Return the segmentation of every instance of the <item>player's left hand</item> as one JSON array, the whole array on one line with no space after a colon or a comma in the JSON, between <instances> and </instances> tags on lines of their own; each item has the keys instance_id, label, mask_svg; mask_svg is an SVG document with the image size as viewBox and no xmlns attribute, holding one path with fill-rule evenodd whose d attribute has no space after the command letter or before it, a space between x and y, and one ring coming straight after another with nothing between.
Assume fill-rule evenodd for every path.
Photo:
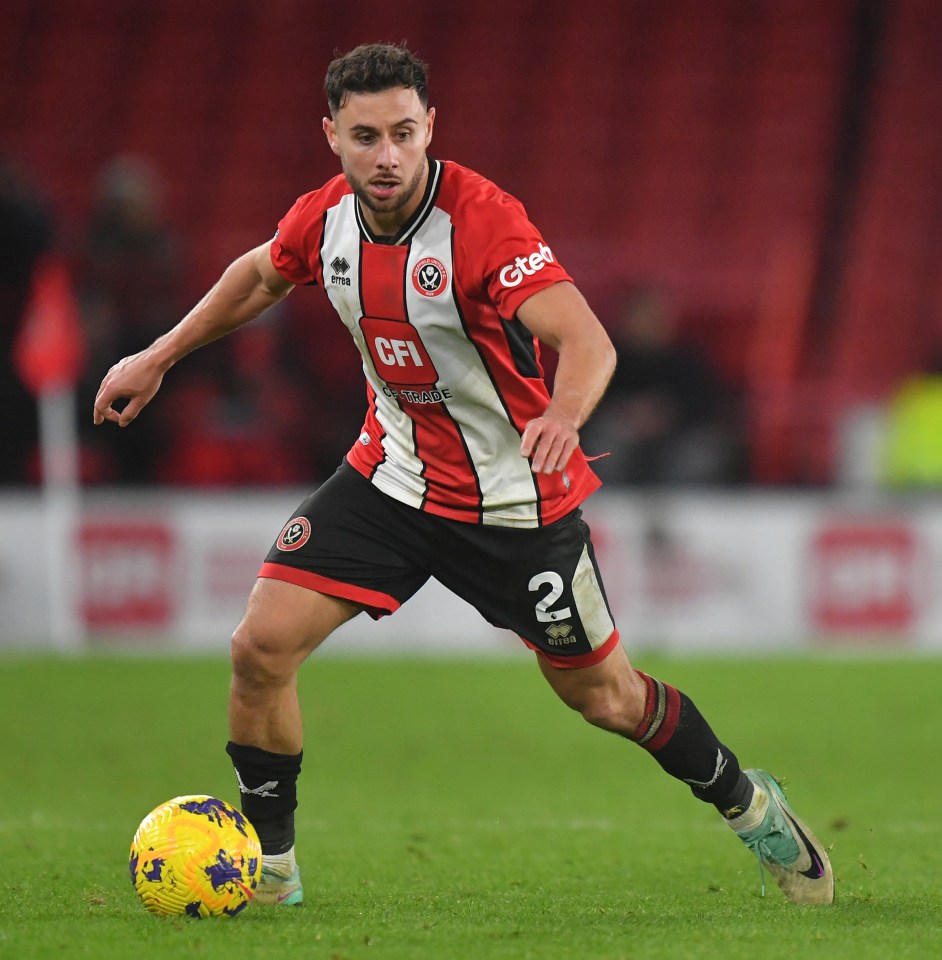
<instances>
[{"instance_id":1,"label":"player's left hand","mask_svg":"<svg viewBox=\"0 0 942 960\"><path fill-rule=\"evenodd\" d=\"M520 451L521 456L529 459L532 455L531 468L533 473L549 474L562 471L566 466L579 441L579 433L570 421L554 418L549 414L529 421L522 436Z\"/></svg>"}]
</instances>

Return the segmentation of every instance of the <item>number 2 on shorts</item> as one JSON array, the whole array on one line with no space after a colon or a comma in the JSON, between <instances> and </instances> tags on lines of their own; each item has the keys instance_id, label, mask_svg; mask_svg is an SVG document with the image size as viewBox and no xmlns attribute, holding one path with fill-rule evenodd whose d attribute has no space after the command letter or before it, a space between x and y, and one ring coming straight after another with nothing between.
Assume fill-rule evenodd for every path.
<instances>
[{"instance_id":1,"label":"number 2 on shorts","mask_svg":"<svg viewBox=\"0 0 942 960\"><path fill-rule=\"evenodd\" d=\"M569 619L572 615L571 608L567 606L557 610L551 610L552 605L562 596L564 588L563 579L554 571L544 571L532 577L527 587L531 592L538 591L542 585L550 585L550 590L535 604L535 614L538 622L543 623Z\"/></svg>"}]
</instances>

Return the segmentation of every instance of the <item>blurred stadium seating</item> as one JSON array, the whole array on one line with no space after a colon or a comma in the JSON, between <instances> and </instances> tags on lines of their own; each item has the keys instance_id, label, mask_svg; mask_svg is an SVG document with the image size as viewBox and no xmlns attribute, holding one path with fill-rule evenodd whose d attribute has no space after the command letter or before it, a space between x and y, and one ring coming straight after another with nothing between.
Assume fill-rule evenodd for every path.
<instances>
[{"instance_id":1,"label":"blurred stadium seating","mask_svg":"<svg viewBox=\"0 0 942 960\"><path fill-rule=\"evenodd\" d=\"M337 171L320 137L323 71L334 50L373 40L404 40L430 62L433 102L440 111L434 153L478 168L520 198L604 319L613 298L632 282L663 283L681 303L686 335L701 344L748 403L755 481L823 484L833 477L834 428L847 405L882 396L939 345L942 286L935 268L942 231L942 66L934 48L942 22L942 7L931 0L888 0L882 3L872 93L838 269L822 281L820 274L841 124L862 9L875 0L780 0L772 4L739 0L586 0L578 4L483 0L474 4L331 4L314 0L6 0L0 42L0 147L26 163L47 193L65 241L81 234L99 170L113 156L135 152L152 160L166 181L169 218L189 240L189 293L195 299L231 257L268 237L293 198ZM813 295L823 281L835 286L833 318L814 316Z\"/></svg>"}]
</instances>

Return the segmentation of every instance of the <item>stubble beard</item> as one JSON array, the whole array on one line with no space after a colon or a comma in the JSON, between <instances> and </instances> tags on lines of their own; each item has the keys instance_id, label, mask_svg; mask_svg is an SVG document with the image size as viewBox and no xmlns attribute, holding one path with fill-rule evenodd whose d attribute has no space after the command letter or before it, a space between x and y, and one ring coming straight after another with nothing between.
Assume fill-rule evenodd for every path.
<instances>
[{"instance_id":1,"label":"stubble beard","mask_svg":"<svg viewBox=\"0 0 942 960\"><path fill-rule=\"evenodd\" d=\"M381 215L388 215L401 209L411 201L418 189L425 172L428 160L424 160L417 169L411 181L400 194L394 196L388 200L378 200L370 194L367 187L351 175L344 164L344 174L355 195L364 206L372 212Z\"/></svg>"}]
</instances>

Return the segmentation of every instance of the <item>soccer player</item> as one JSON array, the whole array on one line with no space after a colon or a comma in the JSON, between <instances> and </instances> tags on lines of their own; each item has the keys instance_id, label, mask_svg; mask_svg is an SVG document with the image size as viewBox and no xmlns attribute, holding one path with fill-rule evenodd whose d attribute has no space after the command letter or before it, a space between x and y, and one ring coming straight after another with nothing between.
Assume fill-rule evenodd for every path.
<instances>
[{"instance_id":1,"label":"soccer player","mask_svg":"<svg viewBox=\"0 0 942 960\"><path fill-rule=\"evenodd\" d=\"M335 474L299 506L274 540L232 639L228 751L236 770L244 811L259 831L264 860L259 902L301 904L304 894L294 853L296 789L302 758L302 724L295 677L300 665L338 626L364 611L375 618L392 613L432 576L473 605L491 623L514 630L534 652L541 672L562 701L596 726L634 741L702 801L713 804L795 903L831 903L833 875L825 848L791 811L777 782L763 770L743 770L686 694L631 667L612 618L580 505L599 485L579 446L579 430L597 404L614 370L615 352L604 329L518 201L466 167L428 156L436 111L429 107L425 65L403 46L375 44L360 46L329 64L325 85L330 114L322 128L343 172L296 202L280 222L274 238L237 258L187 317L145 349L118 362L106 375L94 403L94 421L129 425L156 393L166 372L188 353L246 324L302 283L320 286L362 353L368 408L361 433ZM559 351L552 397L543 381L538 340Z\"/></svg>"}]
</instances>

